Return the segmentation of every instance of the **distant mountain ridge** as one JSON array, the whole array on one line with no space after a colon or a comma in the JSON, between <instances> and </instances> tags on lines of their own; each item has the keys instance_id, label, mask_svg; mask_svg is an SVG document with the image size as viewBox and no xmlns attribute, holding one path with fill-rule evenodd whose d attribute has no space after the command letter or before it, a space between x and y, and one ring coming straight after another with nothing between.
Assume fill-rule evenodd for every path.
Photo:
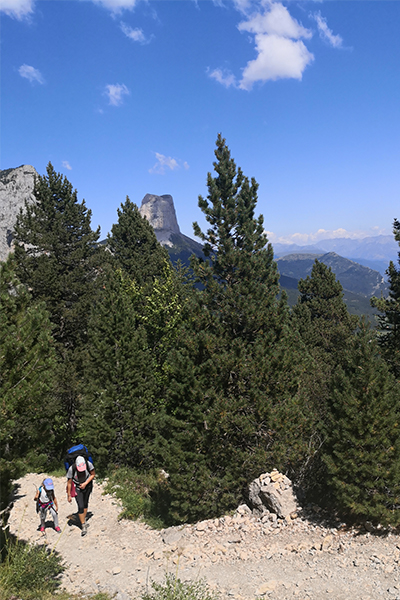
<instances>
[{"instance_id":1,"label":"distant mountain ridge","mask_svg":"<svg viewBox=\"0 0 400 600\"><path fill-rule=\"evenodd\" d=\"M399 247L393 236L389 235L380 235L373 237L366 237L361 239L341 238L328 239L320 240L316 243L303 246L295 244L285 244L277 243L273 244L274 253L277 258L293 253L302 254L312 253L317 254L322 254L332 252L363 265L379 271L383 276L388 266L390 261L397 262Z\"/></svg>"},{"instance_id":2,"label":"distant mountain ridge","mask_svg":"<svg viewBox=\"0 0 400 600\"><path fill-rule=\"evenodd\" d=\"M280 274L297 280L305 278L310 275L316 259L323 263L332 269L343 288L353 293L360 294L368 298L374 295L387 294L388 287L380 273L351 260L344 258L333 252L322 254L291 254L277 259L277 263Z\"/></svg>"}]
</instances>

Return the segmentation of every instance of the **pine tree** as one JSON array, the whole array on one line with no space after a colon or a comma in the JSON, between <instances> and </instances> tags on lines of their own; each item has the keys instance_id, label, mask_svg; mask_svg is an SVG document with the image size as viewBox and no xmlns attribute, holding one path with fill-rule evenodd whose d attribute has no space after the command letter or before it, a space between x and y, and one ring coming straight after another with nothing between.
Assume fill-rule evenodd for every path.
<instances>
[{"instance_id":1,"label":"pine tree","mask_svg":"<svg viewBox=\"0 0 400 600\"><path fill-rule=\"evenodd\" d=\"M386 360L397 378L400 378L400 268L396 267L394 263L390 261L389 266L386 272L389 283L389 298L382 298L372 297L371 302L372 306L376 307L381 314L378 318L380 329L380 343ZM400 222L395 219L393 225L393 231L395 239L400 244ZM400 251L398 254L398 262L400 266Z\"/></svg>"},{"instance_id":2,"label":"pine tree","mask_svg":"<svg viewBox=\"0 0 400 600\"><path fill-rule=\"evenodd\" d=\"M340 511L353 516L387 524L398 525L400 521L398 510L400 499L400 449L399 426L400 387L379 354L379 350L371 332L363 326L359 333L353 337L351 345L341 365L336 371L332 380L331 411L327 440L324 449L323 458L329 473L329 489L333 496L335 505Z\"/></svg>"},{"instance_id":3,"label":"pine tree","mask_svg":"<svg viewBox=\"0 0 400 600\"><path fill-rule=\"evenodd\" d=\"M305 481L304 486L307 492L320 496L326 494L327 472L321 457L328 433L331 416L331 381L336 371L346 358L348 350L358 325L358 318L349 314L343 299L343 288L330 268L316 260L313 266L310 276L299 281L298 287L300 294L293 311L293 325L298 330L304 345L304 356L305 366L303 376L304 391L307 396L309 404L309 417L313 432L313 448L311 454L312 458L308 461L306 470L303 474Z\"/></svg>"},{"instance_id":4,"label":"pine tree","mask_svg":"<svg viewBox=\"0 0 400 600\"><path fill-rule=\"evenodd\" d=\"M63 421L60 426L60 434L67 444L70 434L76 429L76 409L78 402L80 381L82 377L82 357L87 341L87 322L96 292L96 282L103 252L97 245L100 232L91 230L91 211L86 208L84 201L78 202L77 193L67 179L55 171L49 162L46 175L37 177L34 188L35 203L25 205L18 216L15 228L15 252L18 276L31 292L33 299L44 301L50 314L58 359L59 394L63 408Z\"/></svg>"},{"instance_id":5,"label":"pine tree","mask_svg":"<svg viewBox=\"0 0 400 600\"><path fill-rule=\"evenodd\" d=\"M308 369L310 376L308 383L309 390L317 405L322 418L325 411L327 398L329 394L329 382L332 375L344 356L347 348L358 325L358 318L349 314L343 299L343 288L330 268L316 260L313 266L311 275L299 281L298 287L300 294L293 311L294 319L300 335L311 358L311 362Z\"/></svg>"},{"instance_id":6,"label":"pine tree","mask_svg":"<svg viewBox=\"0 0 400 600\"><path fill-rule=\"evenodd\" d=\"M137 206L127 197L125 202L118 211L118 223L113 225L107 241L108 246L114 258L115 266L123 270L140 285L153 282L155 277L162 278L164 274L165 263L169 261L168 252L158 242L153 229L145 217L142 217Z\"/></svg>"},{"instance_id":7,"label":"pine tree","mask_svg":"<svg viewBox=\"0 0 400 600\"><path fill-rule=\"evenodd\" d=\"M172 508L178 515L185 501L185 494L190 482L196 499L196 508L189 518L220 513L233 507L245 492L248 483L263 470L273 466L289 468L304 457L304 433L305 419L298 393L300 381L301 359L296 352L296 337L289 327L289 314L285 295L279 300L279 277L272 249L265 236L262 216L255 218L258 185L253 178L250 182L236 166L222 137L218 135L214 166L217 176L207 175L208 199L199 197L199 205L211 227L204 234L195 222L194 233L204 241L205 261L194 257L191 264L201 289L199 303L180 335L179 356L174 355L175 362L182 365L185 359L188 366L171 381L168 408L177 420L170 428L190 440L185 452L199 467L195 472L176 463L170 464ZM292 445L286 444L286 436L292 439Z\"/></svg>"},{"instance_id":8,"label":"pine tree","mask_svg":"<svg viewBox=\"0 0 400 600\"><path fill-rule=\"evenodd\" d=\"M104 282L104 288L93 312L89 328L89 359L87 365L89 384L86 390L82 410L80 433L91 447L97 458L99 466L105 466L109 463L145 468L151 466L154 457L153 446L158 436L156 427L158 415L154 411L157 389L152 354L147 342L146 331L141 318L143 299L143 292L137 284L119 270L115 272L111 271Z\"/></svg>"},{"instance_id":9,"label":"pine tree","mask_svg":"<svg viewBox=\"0 0 400 600\"><path fill-rule=\"evenodd\" d=\"M20 475L28 464L39 469L45 466L54 447L54 420L56 412L53 371L55 363L55 355L49 318L43 302L33 302L25 287L16 279L14 260L12 256L4 263L0 263L0 394L1 399L0 422L0 457L1 503L7 500L10 480Z\"/></svg>"}]
</instances>

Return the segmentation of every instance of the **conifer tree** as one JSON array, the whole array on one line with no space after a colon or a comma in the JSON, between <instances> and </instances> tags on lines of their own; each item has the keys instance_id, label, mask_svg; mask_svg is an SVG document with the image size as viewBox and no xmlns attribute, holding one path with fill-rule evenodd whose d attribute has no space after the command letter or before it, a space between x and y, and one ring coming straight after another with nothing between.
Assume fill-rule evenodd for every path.
<instances>
[{"instance_id":1,"label":"conifer tree","mask_svg":"<svg viewBox=\"0 0 400 600\"><path fill-rule=\"evenodd\" d=\"M161 278L164 274L165 262L169 262L168 252L158 242L153 229L145 217L142 217L137 206L127 197L125 202L118 211L118 223L113 225L107 242L113 256L116 267L123 270L141 286L147 283L152 283L155 277Z\"/></svg>"},{"instance_id":2,"label":"conifer tree","mask_svg":"<svg viewBox=\"0 0 400 600\"><path fill-rule=\"evenodd\" d=\"M298 287L300 294L293 311L294 320L311 359L308 370L309 375L308 382L309 391L315 402L322 418L326 408L326 402L329 396L329 384L331 376L344 357L349 344L358 325L358 318L349 314L343 299L343 288L330 268L316 260L313 266L310 276L299 281Z\"/></svg>"},{"instance_id":3,"label":"conifer tree","mask_svg":"<svg viewBox=\"0 0 400 600\"><path fill-rule=\"evenodd\" d=\"M10 480L19 476L29 463L31 467L44 468L54 446L54 420L56 412L53 371L55 363L55 356L49 317L43 302L33 302L27 290L16 278L14 260L12 256L4 263L0 263L0 394L1 399L0 422L0 469L1 491L0 502L4 503L7 498Z\"/></svg>"},{"instance_id":4,"label":"conifer tree","mask_svg":"<svg viewBox=\"0 0 400 600\"><path fill-rule=\"evenodd\" d=\"M372 297L371 302L372 306L376 307L381 314L378 319L380 330L380 334L379 338L383 353L387 361L396 377L400 379L400 268L390 261L389 266L386 272L389 283L389 298L383 298ZM400 222L395 218L393 225L393 231L395 239L400 244ZM400 266L400 251L398 254L398 262Z\"/></svg>"},{"instance_id":5,"label":"conifer tree","mask_svg":"<svg viewBox=\"0 0 400 600\"><path fill-rule=\"evenodd\" d=\"M196 498L196 519L202 509L203 516L222 512L232 507L243 495L250 480L268 467L289 468L304 456L302 427L305 421L298 393L300 380L300 357L296 352L296 337L289 327L289 314L285 295L279 300L279 278L271 247L265 235L262 216L255 218L258 185L253 178L250 182L236 166L224 139L218 135L214 168L217 176L207 175L208 195L206 199L199 197L199 205L210 227L204 234L195 222L194 233L204 241L205 260L193 258L191 265L202 290L199 294L199 306L180 336L182 347L178 348L181 358L173 357L178 364L182 364L184 355L189 366L184 372L188 378L193 372L196 382L195 388L177 374L169 390L179 389L181 394L169 398L167 405L177 419L171 430L178 431L181 422L181 436L187 435L191 444L186 448L191 461L195 452L199 467L195 473L176 464L170 465L172 508L178 513L184 502L182 495L190 482ZM284 443L285 430L293 444Z\"/></svg>"},{"instance_id":6,"label":"conifer tree","mask_svg":"<svg viewBox=\"0 0 400 600\"><path fill-rule=\"evenodd\" d=\"M100 232L91 230L91 211L86 208L84 201L78 202L77 193L67 179L55 171L49 162L46 175L37 177L34 188L35 203L25 205L18 216L15 228L15 252L18 276L31 292L33 299L44 301L50 314L58 359L58 387L63 413L59 432L66 444L70 435L76 428L76 409L78 402L80 380L83 376L81 368L83 363L82 356L87 340L87 322L96 291L96 282L103 252L97 245Z\"/></svg>"},{"instance_id":7,"label":"conifer tree","mask_svg":"<svg viewBox=\"0 0 400 600\"><path fill-rule=\"evenodd\" d=\"M327 475L325 465L321 460L322 452L328 436L331 416L331 385L333 375L346 357L358 324L358 318L349 314L343 299L343 288L330 268L316 260L313 266L310 276L299 281L298 287L300 294L293 311L293 325L299 332L304 348L304 357L305 365L303 377L304 390L309 400L309 417L313 432L313 451L304 474L307 490L322 495L326 493Z\"/></svg>"},{"instance_id":8,"label":"conifer tree","mask_svg":"<svg viewBox=\"0 0 400 600\"><path fill-rule=\"evenodd\" d=\"M400 445L399 441L400 413L400 387L379 354L379 350L372 334L363 326L358 334L353 336L351 347L332 378L331 407L323 458L328 469L330 490L333 495L335 506L343 513L385 524L399 525L400 521L398 510L400 499Z\"/></svg>"},{"instance_id":9,"label":"conifer tree","mask_svg":"<svg viewBox=\"0 0 400 600\"><path fill-rule=\"evenodd\" d=\"M153 446L157 437L157 416L154 412L156 389L156 380L153 367L152 354L147 343L146 331L141 319L143 296L141 288L120 270L110 272L104 282L104 287L92 315L89 327L89 359L87 365L89 384L86 390L82 410L82 417L79 431L95 453L100 466L107 466L108 462L144 468L151 466L154 455Z\"/></svg>"}]
</instances>

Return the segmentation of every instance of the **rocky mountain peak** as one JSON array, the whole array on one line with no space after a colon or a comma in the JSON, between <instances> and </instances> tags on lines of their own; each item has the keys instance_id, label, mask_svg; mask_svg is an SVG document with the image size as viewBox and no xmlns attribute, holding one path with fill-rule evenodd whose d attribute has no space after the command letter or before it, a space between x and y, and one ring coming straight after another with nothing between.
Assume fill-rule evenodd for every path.
<instances>
[{"instance_id":1,"label":"rocky mountain peak","mask_svg":"<svg viewBox=\"0 0 400 600\"><path fill-rule=\"evenodd\" d=\"M173 244L170 238L174 234L181 234L177 220L173 199L171 195L165 195L159 196L151 194L146 194L143 199L141 204L140 211L141 215L147 218L154 230L158 241L163 245L172 246Z\"/></svg>"},{"instance_id":2,"label":"rocky mountain peak","mask_svg":"<svg viewBox=\"0 0 400 600\"><path fill-rule=\"evenodd\" d=\"M12 168L0 171L0 261L5 261L12 248L12 229L20 209L24 207L26 201L34 201L33 191L35 178L38 174L34 167L30 165L23 165L16 168Z\"/></svg>"}]
</instances>

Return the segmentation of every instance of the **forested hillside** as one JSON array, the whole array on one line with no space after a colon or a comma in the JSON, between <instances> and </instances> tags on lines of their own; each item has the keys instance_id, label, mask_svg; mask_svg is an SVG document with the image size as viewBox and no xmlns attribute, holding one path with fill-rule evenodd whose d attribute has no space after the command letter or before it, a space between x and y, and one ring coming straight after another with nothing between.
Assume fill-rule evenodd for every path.
<instances>
[{"instance_id":1,"label":"forested hillside","mask_svg":"<svg viewBox=\"0 0 400 600\"><path fill-rule=\"evenodd\" d=\"M29 469L45 470L59 464L69 444L82 441L92 450L99 473L125 467L138 477L153 476L150 494L154 509L166 523L180 523L218 515L235 508L246 495L249 481L274 467L288 474L313 501L332 505L345 518L364 518L383 523L399 524L400 461L399 413L400 409L399 268L389 264L389 299L375 298L372 303L381 312L380 327L374 331L348 312L341 287L330 267L315 259L310 274L299 282L299 296L292 310L280 286L277 265L266 236L263 217L257 214L257 182L245 176L235 164L224 138L217 136L214 169L207 177L208 196L198 200L208 226L205 232L195 223L194 234L202 240L204 256L192 255L190 270L174 268L150 225L128 197L120 207L106 244L98 245L99 232L91 229L91 213L67 179L48 165L47 173L37 179L34 190L35 201L20 211L14 231L15 252L0 267L0 310L1 470L3 506L11 480ZM400 244L400 224L394 221L395 238ZM168 479L158 477L161 468L169 474Z\"/></svg>"}]
</instances>

